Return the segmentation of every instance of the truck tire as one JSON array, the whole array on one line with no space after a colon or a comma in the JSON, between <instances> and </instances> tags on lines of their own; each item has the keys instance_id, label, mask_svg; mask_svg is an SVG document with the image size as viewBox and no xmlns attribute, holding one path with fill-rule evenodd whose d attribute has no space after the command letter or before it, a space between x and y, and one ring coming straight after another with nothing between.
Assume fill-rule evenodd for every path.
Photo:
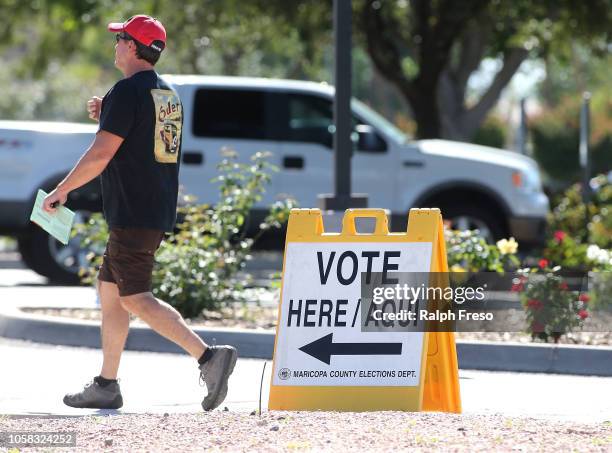
<instances>
[{"instance_id":1,"label":"truck tire","mask_svg":"<svg viewBox=\"0 0 612 453\"><path fill-rule=\"evenodd\" d=\"M484 207L480 207L463 203L453 204L445 204L440 207L443 218L446 222L450 222L452 229L463 230L473 230L478 229L487 242L492 243L507 236L507 230L505 226L505 219L497 212Z\"/></svg>"},{"instance_id":2,"label":"truck tire","mask_svg":"<svg viewBox=\"0 0 612 453\"><path fill-rule=\"evenodd\" d=\"M32 223L28 230L28 234L19 238L18 245L24 264L35 272L48 278L51 283L63 285L77 285L81 283L78 273L80 267L87 264L86 256L89 251L80 247L80 238L71 238L66 246L53 238L45 231ZM80 222L77 217L82 213L77 211L76 222Z\"/></svg>"},{"instance_id":3,"label":"truck tire","mask_svg":"<svg viewBox=\"0 0 612 453\"><path fill-rule=\"evenodd\" d=\"M33 255L31 251L31 239L30 235L23 235L17 238L18 250L21 256L21 258L26 267L32 269L32 265L34 264L34 260Z\"/></svg>"}]
</instances>

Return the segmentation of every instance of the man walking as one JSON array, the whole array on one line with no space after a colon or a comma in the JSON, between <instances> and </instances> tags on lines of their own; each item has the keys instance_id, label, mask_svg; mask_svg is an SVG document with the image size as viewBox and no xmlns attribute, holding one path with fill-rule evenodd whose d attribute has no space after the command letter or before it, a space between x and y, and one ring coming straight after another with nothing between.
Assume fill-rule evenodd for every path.
<instances>
[{"instance_id":1,"label":"man walking","mask_svg":"<svg viewBox=\"0 0 612 453\"><path fill-rule=\"evenodd\" d=\"M101 302L103 362L101 372L82 391L64 396L65 405L81 408L121 408L123 401L117 378L120 359L129 330L129 313L135 314L156 331L180 346L198 361L201 375L209 391L202 402L203 410L211 410L219 406L226 397L229 378L237 361L237 352L232 346L208 346L187 325L179 313L168 304L153 297L151 287L154 254L166 232L172 231L175 226L183 116L183 109L177 93L159 77L154 68L166 44L166 31L159 20L144 15L137 15L122 23L110 23L107 30L116 33L115 65L125 76L102 98L93 97L88 103L89 117L99 122L99 129L93 142L66 177L46 198L43 207L47 212L54 212L58 203L64 204L70 192L82 186L101 174L103 209L110 233L98 279L98 290Z\"/></svg>"}]
</instances>

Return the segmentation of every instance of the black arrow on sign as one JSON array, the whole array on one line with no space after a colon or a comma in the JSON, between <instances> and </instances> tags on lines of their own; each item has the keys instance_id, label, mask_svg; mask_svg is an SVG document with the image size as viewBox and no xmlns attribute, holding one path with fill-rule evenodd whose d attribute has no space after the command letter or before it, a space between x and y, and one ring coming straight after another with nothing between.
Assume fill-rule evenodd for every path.
<instances>
[{"instance_id":1,"label":"black arrow on sign","mask_svg":"<svg viewBox=\"0 0 612 453\"><path fill-rule=\"evenodd\" d=\"M333 343L333 332L323 337L310 343L305 345L299 349L305 353L329 365L332 355L401 355L402 351L402 343Z\"/></svg>"}]
</instances>

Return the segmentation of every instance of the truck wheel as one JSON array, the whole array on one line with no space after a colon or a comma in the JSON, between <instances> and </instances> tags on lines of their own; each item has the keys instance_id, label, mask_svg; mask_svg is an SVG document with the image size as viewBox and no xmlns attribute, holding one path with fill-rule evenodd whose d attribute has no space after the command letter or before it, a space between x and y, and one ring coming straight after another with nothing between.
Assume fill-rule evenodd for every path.
<instances>
[{"instance_id":1,"label":"truck wheel","mask_svg":"<svg viewBox=\"0 0 612 453\"><path fill-rule=\"evenodd\" d=\"M88 266L87 256L90 251L80 246L81 239L77 237L71 238L66 246L61 243L37 226L31 224L28 236L19 239L19 250L26 266L49 279L51 283L69 285L77 285L81 282L78 274L79 268ZM83 223L90 213L82 211L75 211L75 223Z\"/></svg>"},{"instance_id":2,"label":"truck wheel","mask_svg":"<svg viewBox=\"0 0 612 453\"><path fill-rule=\"evenodd\" d=\"M455 205L446 205L441 207L442 216L445 221L450 223L452 229L461 230L473 230L478 229L483 237L490 243L507 236L507 232L504 226L505 222L503 218L501 218L497 212L492 212L487 209L465 204L459 204Z\"/></svg>"}]
</instances>

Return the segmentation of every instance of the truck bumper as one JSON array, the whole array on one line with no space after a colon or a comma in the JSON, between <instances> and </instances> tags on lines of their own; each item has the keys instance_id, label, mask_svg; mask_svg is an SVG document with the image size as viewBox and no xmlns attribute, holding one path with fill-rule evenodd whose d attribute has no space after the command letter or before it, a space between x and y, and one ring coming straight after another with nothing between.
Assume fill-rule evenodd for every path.
<instances>
[{"instance_id":1,"label":"truck bumper","mask_svg":"<svg viewBox=\"0 0 612 453\"><path fill-rule=\"evenodd\" d=\"M531 246L536 246L544 244L546 223L545 218L539 217L524 217L510 217L508 223L509 224L510 236L514 237L519 243Z\"/></svg>"}]
</instances>

